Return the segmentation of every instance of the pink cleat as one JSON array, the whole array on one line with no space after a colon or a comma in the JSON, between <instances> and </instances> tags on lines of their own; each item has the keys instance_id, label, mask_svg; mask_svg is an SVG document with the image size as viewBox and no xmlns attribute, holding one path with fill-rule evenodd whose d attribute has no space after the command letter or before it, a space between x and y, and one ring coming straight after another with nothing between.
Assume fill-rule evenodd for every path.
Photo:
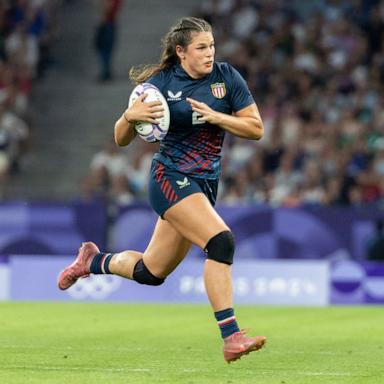
<instances>
[{"instance_id":1,"label":"pink cleat","mask_svg":"<svg viewBox=\"0 0 384 384\"><path fill-rule=\"evenodd\" d=\"M97 246L92 242L86 242L82 243L77 256L74 262L69 266L64 269L60 274L58 280L58 285L59 289L64 290L69 288L80 278L84 277L88 277L90 273L90 268L93 258L100 252Z\"/></svg>"},{"instance_id":2,"label":"pink cleat","mask_svg":"<svg viewBox=\"0 0 384 384\"><path fill-rule=\"evenodd\" d=\"M235 361L239 359L244 355L246 355L251 352L256 351L262 348L266 342L266 337L262 336L249 337L245 336L246 330L242 330L231 335L224 339L224 348L223 346L224 359L229 363Z\"/></svg>"}]
</instances>

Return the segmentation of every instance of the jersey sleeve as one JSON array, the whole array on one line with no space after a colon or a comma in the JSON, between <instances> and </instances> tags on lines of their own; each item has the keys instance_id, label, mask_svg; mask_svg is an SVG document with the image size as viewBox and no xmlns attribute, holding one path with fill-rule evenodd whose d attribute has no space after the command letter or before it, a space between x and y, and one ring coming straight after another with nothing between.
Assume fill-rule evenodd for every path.
<instances>
[{"instance_id":1,"label":"jersey sleeve","mask_svg":"<svg viewBox=\"0 0 384 384\"><path fill-rule=\"evenodd\" d=\"M156 87L163 93L161 88L164 82L162 79L163 75L161 72L157 74L153 76L152 76L145 81L143 82L145 83L149 83L155 86ZM128 95L128 99L129 101L129 97Z\"/></svg>"},{"instance_id":2,"label":"jersey sleeve","mask_svg":"<svg viewBox=\"0 0 384 384\"><path fill-rule=\"evenodd\" d=\"M157 75L153 76L146 81L146 83L149 83L155 86L160 89L162 84L162 82L158 73Z\"/></svg>"},{"instance_id":3,"label":"jersey sleeve","mask_svg":"<svg viewBox=\"0 0 384 384\"><path fill-rule=\"evenodd\" d=\"M236 112L250 105L256 103L244 79L236 69L229 65L228 66L231 80L230 95L230 101L233 111Z\"/></svg>"},{"instance_id":4,"label":"jersey sleeve","mask_svg":"<svg viewBox=\"0 0 384 384\"><path fill-rule=\"evenodd\" d=\"M163 88L165 80L166 74L163 72L165 71L160 71L160 72L153 76L149 78L146 82L151 84L155 86L163 93Z\"/></svg>"}]
</instances>

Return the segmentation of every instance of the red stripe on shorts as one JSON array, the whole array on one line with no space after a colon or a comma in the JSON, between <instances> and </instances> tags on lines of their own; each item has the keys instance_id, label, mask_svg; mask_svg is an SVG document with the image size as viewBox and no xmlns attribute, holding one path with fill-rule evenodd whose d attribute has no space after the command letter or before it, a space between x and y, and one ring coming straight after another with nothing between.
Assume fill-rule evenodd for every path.
<instances>
[{"instance_id":1,"label":"red stripe on shorts","mask_svg":"<svg viewBox=\"0 0 384 384\"><path fill-rule=\"evenodd\" d=\"M168 201L173 202L174 202L178 200L178 196L172 186L168 179L165 176L165 167L161 162L155 172L156 176L156 181L159 185L161 182L160 188L163 194Z\"/></svg>"},{"instance_id":2,"label":"red stripe on shorts","mask_svg":"<svg viewBox=\"0 0 384 384\"><path fill-rule=\"evenodd\" d=\"M168 180L166 179L165 179L161 187L161 189L164 195L165 195L167 189L170 184Z\"/></svg>"}]
</instances>

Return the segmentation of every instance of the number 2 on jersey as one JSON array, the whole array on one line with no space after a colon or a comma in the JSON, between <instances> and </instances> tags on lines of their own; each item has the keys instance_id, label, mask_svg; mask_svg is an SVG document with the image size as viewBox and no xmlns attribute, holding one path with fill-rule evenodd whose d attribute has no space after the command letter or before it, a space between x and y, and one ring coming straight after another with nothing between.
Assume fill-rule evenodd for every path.
<instances>
[{"instance_id":1,"label":"number 2 on jersey","mask_svg":"<svg viewBox=\"0 0 384 384\"><path fill-rule=\"evenodd\" d=\"M201 120L202 115L197 112L194 111L192 114L192 123L193 125L200 124L204 124L205 122Z\"/></svg>"}]
</instances>

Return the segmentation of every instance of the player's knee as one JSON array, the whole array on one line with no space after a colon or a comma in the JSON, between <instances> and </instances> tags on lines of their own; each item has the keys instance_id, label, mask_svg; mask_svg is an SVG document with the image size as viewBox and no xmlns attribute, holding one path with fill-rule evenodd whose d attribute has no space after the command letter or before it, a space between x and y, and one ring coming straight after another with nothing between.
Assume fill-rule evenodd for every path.
<instances>
[{"instance_id":1,"label":"player's knee","mask_svg":"<svg viewBox=\"0 0 384 384\"><path fill-rule=\"evenodd\" d=\"M133 277L133 279L137 282L141 284L157 286L162 284L165 280L165 278L160 278L153 275L148 269L144 263L142 259L140 259L136 264L134 268Z\"/></svg>"},{"instance_id":2,"label":"player's knee","mask_svg":"<svg viewBox=\"0 0 384 384\"><path fill-rule=\"evenodd\" d=\"M231 231L223 231L210 239L206 246L204 250L207 254L207 258L218 262L223 263L230 265L233 263L233 259L235 247L234 237Z\"/></svg>"}]
</instances>

